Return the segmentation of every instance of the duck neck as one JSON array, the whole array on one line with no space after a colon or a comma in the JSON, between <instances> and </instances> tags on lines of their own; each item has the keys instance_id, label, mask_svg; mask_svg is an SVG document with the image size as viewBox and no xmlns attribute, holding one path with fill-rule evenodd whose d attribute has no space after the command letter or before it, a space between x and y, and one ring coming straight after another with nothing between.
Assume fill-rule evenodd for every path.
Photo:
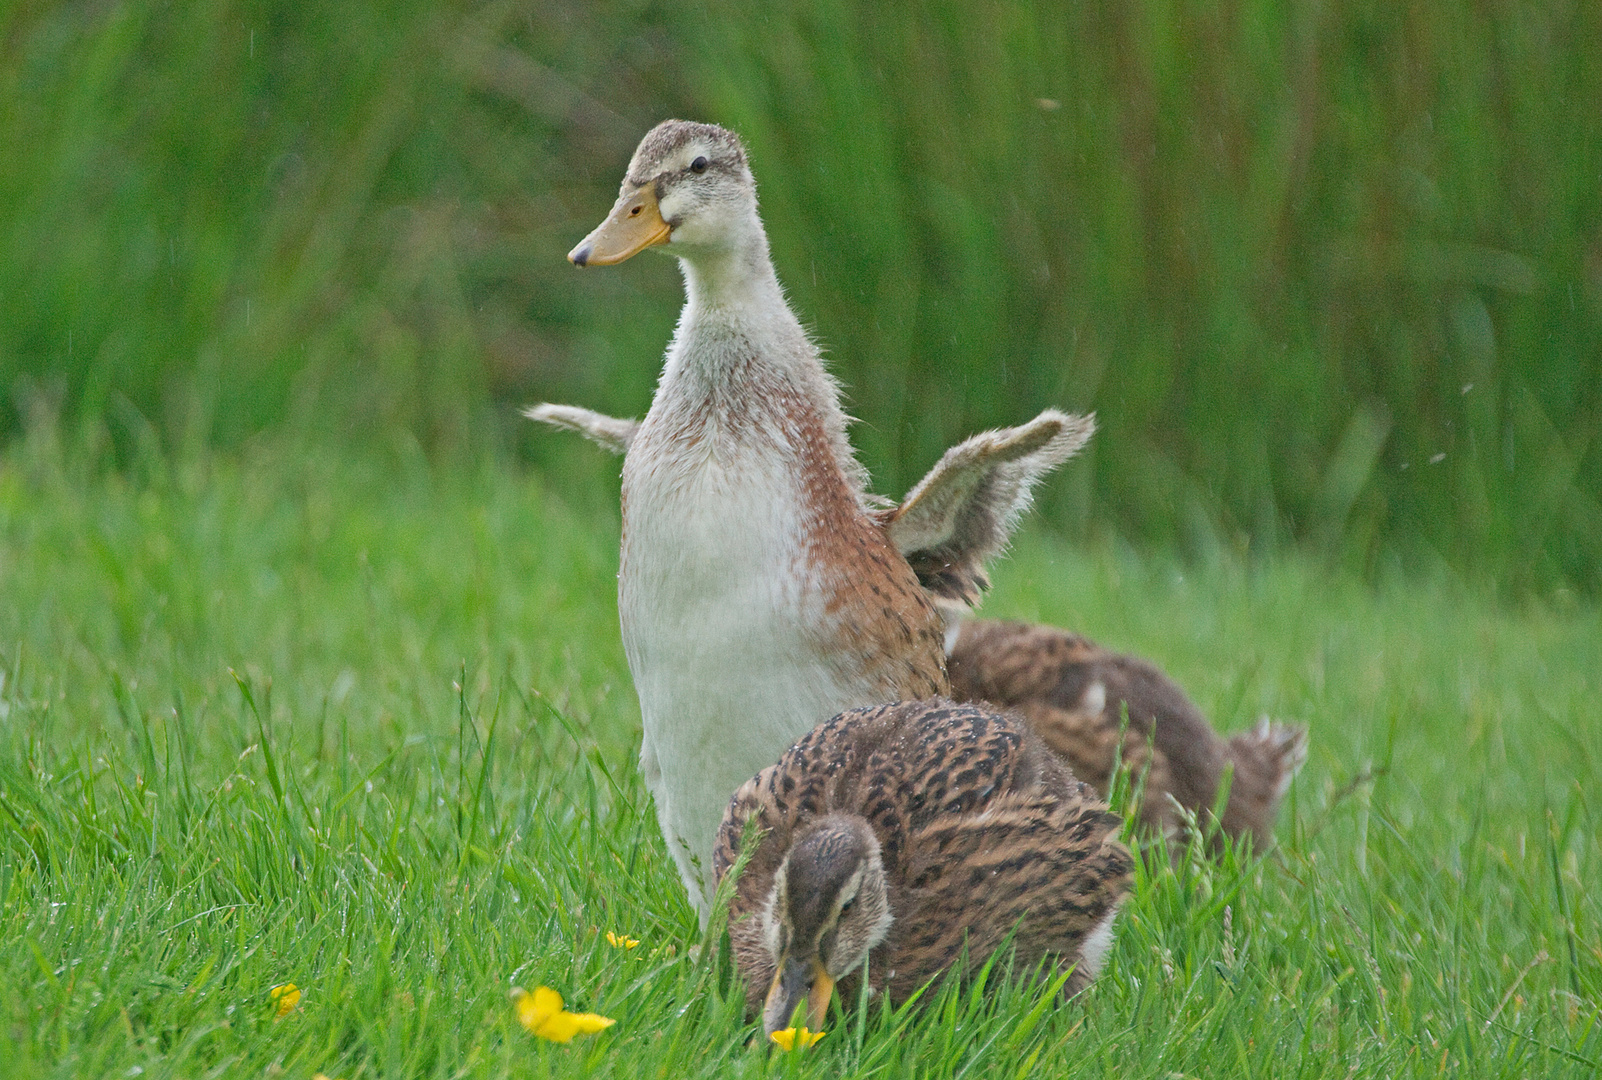
<instances>
[{"instance_id":1,"label":"duck neck","mask_svg":"<svg viewBox=\"0 0 1602 1080\"><path fill-rule=\"evenodd\" d=\"M825 454L825 471L841 479L855 500L865 486L865 477L850 448L836 383L825 371L819 354L787 303L769 256L767 239L755 219L734 244L688 248L680 256L687 297L658 391L658 404L711 419L729 432L771 428L775 421L792 431L794 443L803 455Z\"/></svg>"},{"instance_id":2,"label":"duck neck","mask_svg":"<svg viewBox=\"0 0 1602 1080\"><path fill-rule=\"evenodd\" d=\"M680 258L686 288L686 317L695 321L708 320L718 323L747 323L782 313L791 324L795 321L789 310L770 258L766 237L759 230L740 244L723 247L706 247Z\"/></svg>"},{"instance_id":3,"label":"duck neck","mask_svg":"<svg viewBox=\"0 0 1602 1080\"><path fill-rule=\"evenodd\" d=\"M687 375L691 386L710 388L765 381L774 375L791 384L810 384L826 379L816 351L787 304L770 257L767 237L753 206L747 216L732 222L711 242L689 243L672 252L679 256L686 287L686 300L665 374L670 383Z\"/></svg>"}]
</instances>

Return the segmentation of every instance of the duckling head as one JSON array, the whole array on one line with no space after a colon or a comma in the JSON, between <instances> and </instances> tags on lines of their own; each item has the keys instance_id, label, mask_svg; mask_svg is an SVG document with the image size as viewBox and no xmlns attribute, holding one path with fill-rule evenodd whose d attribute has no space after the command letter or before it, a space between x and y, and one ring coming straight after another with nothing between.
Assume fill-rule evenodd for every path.
<instances>
[{"instance_id":1,"label":"duckling head","mask_svg":"<svg viewBox=\"0 0 1602 1080\"><path fill-rule=\"evenodd\" d=\"M620 188L619 197L608 217L567 255L578 266L618 264L650 246L671 244L673 253L692 260L707 253L736 251L757 241L766 256L766 242L757 213L755 186L740 139L734 133L714 125L668 119L647 133L636 150Z\"/></svg>"},{"instance_id":2,"label":"duckling head","mask_svg":"<svg viewBox=\"0 0 1602 1080\"><path fill-rule=\"evenodd\" d=\"M868 823L858 815L835 813L819 818L797 836L776 874L774 886L763 915L763 931L777 969L764 1006L764 1027L767 1034L788 1027L801 1000L808 1002L808 1026L821 1030L836 981L864 963L870 950L883 941L892 921L880 846Z\"/></svg>"}]
</instances>

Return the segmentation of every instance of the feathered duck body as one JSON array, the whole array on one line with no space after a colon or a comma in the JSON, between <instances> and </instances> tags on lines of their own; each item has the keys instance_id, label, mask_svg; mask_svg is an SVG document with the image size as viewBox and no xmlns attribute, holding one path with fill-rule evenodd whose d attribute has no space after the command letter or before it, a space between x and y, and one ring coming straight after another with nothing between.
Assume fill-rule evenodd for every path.
<instances>
[{"instance_id":1,"label":"feathered duck body","mask_svg":"<svg viewBox=\"0 0 1602 1080\"><path fill-rule=\"evenodd\" d=\"M1130 884L1131 856L1115 837L1121 820L1017 718L991 709L936 699L853 710L821 724L735 793L719 830L714 867L720 880L735 863L748 821L764 833L737 882L730 910L730 939L752 1009L762 1011L768 1031L787 1025L805 992L810 992L816 1028L834 981L844 979L847 998L865 958L870 985L898 1003L967 954L979 963L1011 935L1017 962L1026 969L1044 960L1073 969L1067 988L1076 991L1096 975L1111 944L1111 921Z\"/></svg>"},{"instance_id":2,"label":"feathered duck body","mask_svg":"<svg viewBox=\"0 0 1602 1080\"><path fill-rule=\"evenodd\" d=\"M683 267L688 297L650 411L631 438L623 467L623 532L618 602L625 648L643 713L642 766L666 839L703 919L708 909L712 840L730 792L821 719L853 706L945 692L942 622L909 566L868 513L861 470L851 453L836 386L786 302L771 263L743 150L733 134L709 125L667 121L645 136L630 166L614 213L571 256L578 263L617 261L650 244L666 243Z\"/></svg>"},{"instance_id":3,"label":"feathered duck body","mask_svg":"<svg viewBox=\"0 0 1602 1080\"><path fill-rule=\"evenodd\" d=\"M909 562L929 598L946 620L947 662L953 697L1016 710L1080 778L1107 792L1116 760L1145 778L1141 821L1178 840L1181 812L1204 820L1212 811L1225 770L1233 776L1221 827L1237 840L1250 835L1259 851L1270 843L1277 808L1307 753L1307 729L1264 720L1251 730L1224 737L1215 732L1184 692L1148 660L1107 650L1074 633L1051 626L965 619L987 585L983 562L1002 548L1035 480L1070 455L1090 434L1091 421L1049 410L1025 426L981 434L952 449L899 507L877 513L892 544ZM581 433L616 453L627 450L640 425L575 407L547 405L528 411L532 418Z\"/></svg>"},{"instance_id":4,"label":"feathered duck body","mask_svg":"<svg viewBox=\"0 0 1602 1080\"><path fill-rule=\"evenodd\" d=\"M1115 759L1145 780L1141 823L1177 839L1179 821L1175 804L1201 818L1212 812L1226 769L1232 776L1220 827L1235 839L1250 838L1260 852L1269 845L1279 804L1306 757L1306 728L1263 721L1256 728L1225 738L1216 733L1183 691L1147 660L1107 650L1076 634L1052 626L976 619L961 625L948 659L954 697L1016 710L1073 771L1105 793L1112 781Z\"/></svg>"},{"instance_id":5,"label":"feathered duck body","mask_svg":"<svg viewBox=\"0 0 1602 1080\"><path fill-rule=\"evenodd\" d=\"M940 623L910 569L863 514L845 477L829 455L815 406L776 372L746 370L736 377L772 381L744 416L732 417L706 370L673 370L669 373L625 463L619 604L625 648L641 704L644 730L642 763L664 830L693 897L704 898L711 838L732 789L821 718L862 703L935 695L946 689ZM733 361L760 368L760 360L748 357Z\"/></svg>"}]
</instances>

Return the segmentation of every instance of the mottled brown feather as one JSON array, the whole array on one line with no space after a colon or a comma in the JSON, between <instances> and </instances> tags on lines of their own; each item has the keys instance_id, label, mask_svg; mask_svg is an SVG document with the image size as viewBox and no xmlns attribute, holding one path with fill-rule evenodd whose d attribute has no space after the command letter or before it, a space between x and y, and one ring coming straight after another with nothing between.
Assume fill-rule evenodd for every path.
<instances>
[{"instance_id":1,"label":"mottled brown feather","mask_svg":"<svg viewBox=\"0 0 1602 1080\"><path fill-rule=\"evenodd\" d=\"M825 624L818 628L818 652L842 666L864 666L876 680L876 696L885 701L931 697L948 693L942 620L911 566L893 547L876 521L865 512L859 495L830 455L827 435L817 414L781 390L773 395L801 465L802 501L814 518L807 532L807 558L825 595Z\"/></svg>"},{"instance_id":2,"label":"mottled brown feather","mask_svg":"<svg viewBox=\"0 0 1602 1080\"><path fill-rule=\"evenodd\" d=\"M1129 888L1131 857L1115 836L1121 821L1016 718L991 709L937 699L852 710L821 724L735 793L718 834L713 870L720 881L734 863L748 819L765 832L736 887L730 911L730 938L752 1010L758 1010L774 974L774 961L762 936L761 913L792 840L810 822L829 813L846 812L866 818L880 845L893 921L886 939L868 955L869 984L897 1003L960 960L964 949L977 960L986 957L1013 932L1017 960L1026 968L1045 960L1064 967L1080 961L1085 938L1113 913ZM1082 965L1070 979L1070 989L1079 989L1090 977ZM841 994L850 1001L856 975L842 983Z\"/></svg>"},{"instance_id":3,"label":"mottled brown feather","mask_svg":"<svg viewBox=\"0 0 1602 1080\"><path fill-rule=\"evenodd\" d=\"M1217 734L1183 691L1147 660L1108 651L1080 636L1055 627L979 619L965 623L947 661L954 698L989 703L1021 713L1039 736L1104 796L1111 785L1123 711L1127 707L1128 725L1122 734L1122 761L1135 775L1146 774L1140 821L1172 837L1179 824L1173 800L1204 821L1212 811L1226 766L1234 769L1221 827L1236 839L1250 836L1260 851L1271 842L1275 815L1286 787L1305 758L1305 728L1265 723L1226 740Z\"/></svg>"}]
</instances>

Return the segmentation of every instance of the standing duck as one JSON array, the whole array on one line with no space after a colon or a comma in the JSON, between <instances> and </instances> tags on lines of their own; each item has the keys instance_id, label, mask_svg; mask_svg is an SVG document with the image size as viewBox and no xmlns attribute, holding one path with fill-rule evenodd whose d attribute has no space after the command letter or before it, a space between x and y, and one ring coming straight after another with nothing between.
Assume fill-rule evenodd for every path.
<instances>
[{"instance_id":1,"label":"standing duck","mask_svg":"<svg viewBox=\"0 0 1602 1080\"><path fill-rule=\"evenodd\" d=\"M748 826L763 831L735 885L730 906L730 941L752 1013L761 1012L766 1034L789 1026L798 1007L806 1001L808 1027L820 1030L835 983L858 978L865 962L870 986L897 1004L968 954L978 964L1009 938L1023 971L1043 961L1071 971L1065 988L1074 993L1096 976L1112 943L1112 920L1130 885L1131 855L1115 838L1121 822L1016 716L938 699L857 709L822 723L736 792L719 828L714 867L720 881L737 862Z\"/></svg>"},{"instance_id":2,"label":"standing duck","mask_svg":"<svg viewBox=\"0 0 1602 1080\"><path fill-rule=\"evenodd\" d=\"M943 620L879 518L848 440L836 385L784 297L771 261L745 151L735 134L716 126L674 120L661 123L644 137L631 161L610 215L568 255L578 267L616 264L657 245L679 258L688 295L650 410L638 426L554 407L536 416L624 446L619 610L625 650L643 713L641 765L668 846L704 924L708 911L713 840L730 792L822 719L856 706L945 693ZM1045 443L1073 440L1057 419L1045 422Z\"/></svg>"}]
</instances>

